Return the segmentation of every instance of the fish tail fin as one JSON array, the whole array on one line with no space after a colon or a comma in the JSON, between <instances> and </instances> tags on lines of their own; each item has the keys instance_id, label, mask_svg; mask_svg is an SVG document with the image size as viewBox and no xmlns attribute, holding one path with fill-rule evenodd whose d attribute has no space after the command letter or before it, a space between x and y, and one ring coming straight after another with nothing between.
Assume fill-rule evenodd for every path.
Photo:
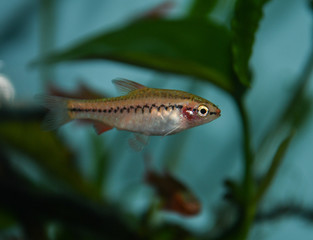
<instances>
[{"instance_id":1,"label":"fish tail fin","mask_svg":"<svg viewBox=\"0 0 313 240\"><path fill-rule=\"evenodd\" d=\"M54 96L44 95L37 95L36 97L42 105L46 108L50 110L47 114L43 122L42 127L46 130L56 130L56 129L72 120L69 115L68 113L67 104L69 99L67 98Z\"/></svg>"}]
</instances>

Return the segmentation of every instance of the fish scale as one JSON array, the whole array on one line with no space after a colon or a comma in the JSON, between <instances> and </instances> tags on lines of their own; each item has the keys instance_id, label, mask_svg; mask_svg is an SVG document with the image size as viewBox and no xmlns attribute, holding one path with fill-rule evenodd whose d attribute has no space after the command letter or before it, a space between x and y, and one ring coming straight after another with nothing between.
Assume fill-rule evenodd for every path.
<instances>
[{"instance_id":1,"label":"fish scale","mask_svg":"<svg viewBox=\"0 0 313 240\"><path fill-rule=\"evenodd\" d=\"M70 118L75 119L88 119L100 121L110 126L114 125L117 129L143 133L147 135L161 135L173 129L178 122L181 114L181 109L183 108L182 101L178 99L176 104L166 99L160 99L160 93L156 92L157 96L153 95L149 97L146 95L139 95L130 100L126 98L122 99L118 97L110 99L110 101L105 100L102 102L98 100L94 101L91 100L81 101L72 100L68 102L68 109Z\"/></svg>"}]
</instances>

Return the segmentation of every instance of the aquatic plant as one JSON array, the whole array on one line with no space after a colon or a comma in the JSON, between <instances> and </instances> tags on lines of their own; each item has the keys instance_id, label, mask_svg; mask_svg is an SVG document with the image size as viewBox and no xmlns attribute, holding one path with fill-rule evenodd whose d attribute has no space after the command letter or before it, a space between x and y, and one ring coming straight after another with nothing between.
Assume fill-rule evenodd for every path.
<instances>
[{"instance_id":1,"label":"aquatic plant","mask_svg":"<svg viewBox=\"0 0 313 240\"><path fill-rule=\"evenodd\" d=\"M188 231L179 225L166 223L153 227L153 215L162 208L183 215L193 215L198 213L202 202L194 196L192 190L169 173L160 174L147 167L145 180L155 189L161 200L160 204L154 204L141 216L130 216L107 197L103 195L106 177L110 171L110 165L112 154L108 144L109 140L92 135L89 140L92 154L92 168L90 176L86 177L76 163L78 155L58 133L42 131L40 124L45 114L44 110L40 108L8 105L0 108L0 230L18 226L27 239L141 239L247 239L255 222L270 220L286 214L295 214L312 222L311 214L304 214L311 211L287 202L268 212L261 211L260 205L269 188L272 184L279 168L299 129L305 126L307 118L312 110L313 98L306 93L313 66L313 48L293 89L288 100L257 146L252 145L251 118L247 110L245 99L253 86L253 72L249 64L257 31L263 16L263 8L270 0L236 1L228 17L232 19L224 24L219 24L210 17L218 1L194 0L189 11L185 16L175 19L166 18L164 11L172 6L168 2L146 13L124 26L85 39L63 50L59 50L44 54L32 63L37 68L41 68L43 78L49 77L49 67L54 64L60 64L64 62L91 62L95 60L108 60L125 63L167 73L188 76L191 81L202 81L215 85L230 96L240 115L242 127L242 152L242 174L237 180L225 179L225 194L226 207L222 206L217 213L215 227L202 234L196 234ZM266 170L260 176L255 173L255 161L266 153L271 156L272 146L276 149ZM76 92L62 92L56 88L51 90L55 95L100 96L86 87L82 87ZM25 174L18 165L29 165L33 174ZM48 11L47 1L42 1L43 11ZM45 180L40 183L36 179Z\"/></svg>"}]
</instances>

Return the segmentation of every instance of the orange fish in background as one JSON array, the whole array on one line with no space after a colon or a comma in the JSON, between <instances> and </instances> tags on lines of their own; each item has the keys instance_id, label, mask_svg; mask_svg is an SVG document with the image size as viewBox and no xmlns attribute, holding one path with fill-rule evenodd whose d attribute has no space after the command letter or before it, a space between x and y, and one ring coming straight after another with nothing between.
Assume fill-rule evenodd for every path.
<instances>
[{"instance_id":1,"label":"orange fish in background","mask_svg":"<svg viewBox=\"0 0 313 240\"><path fill-rule=\"evenodd\" d=\"M183 215L190 216L196 215L200 212L201 208L201 204L197 198L192 194L188 188L168 173L166 173L163 175L156 173L152 171L147 171L145 179L147 183L151 185L156 191L162 201L162 208L166 210L176 212Z\"/></svg>"},{"instance_id":2,"label":"orange fish in background","mask_svg":"<svg viewBox=\"0 0 313 240\"><path fill-rule=\"evenodd\" d=\"M175 5L174 1L169 1L171 0L167 1L166 1L151 9L141 16L139 19L158 19L163 18L167 15L168 15L169 10L171 10L174 6Z\"/></svg>"},{"instance_id":3,"label":"orange fish in background","mask_svg":"<svg viewBox=\"0 0 313 240\"><path fill-rule=\"evenodd\" d=\"M146 173L145 176L145 180L150 186L154 188L161 200L162 208L165 210L175 212L185 216L191 216L195 215L199 213L201 209L201 203L196 197L190 190L190 189L174 177L168 172L165 172L165 174L160 174L155 172L151 170L151 157L146 153L144 156L145 169Z\"/></svg>"},{"instance_id":4,"label":"orange fish in background","mask_svg":"<svg viewBox=\"0 0 313 240\"><path fill-rule=\"evenodd\" d=\"M82 82L79 82L78 87L78 88L73 91L66 91L59 88L52 84L48 84L47 89L49 95L60 97L76 99L96 99L103 98L107 97L103 94L97 92L92 89Z\"/></svg>"}]
</instances>

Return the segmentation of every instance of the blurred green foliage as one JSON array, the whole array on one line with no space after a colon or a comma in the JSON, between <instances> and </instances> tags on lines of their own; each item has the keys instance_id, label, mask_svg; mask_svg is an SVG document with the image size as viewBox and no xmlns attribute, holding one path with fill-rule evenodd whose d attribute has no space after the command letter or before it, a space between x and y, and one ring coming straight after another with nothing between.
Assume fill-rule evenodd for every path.
<instances>
[{"instance_id":1,"label":"blurred green foliage","mask_svg":"<svg viewBox=\"0 0 313 240\"><path fill-rule=\"evenodd\" d=\"M187 18L185 19L166 20L164 19L144 19L138 20L120 29L107 33L100 34L75 46L45 58L40 61L40 63L53 63L74 60L85 60L106 59L118 61L168 72L193 76L204 79L213 83L229 92L235 92L235 83L233 82L230 49L231 38L230 33L226 28L208 20L193 18Z\"/></svg>"},{"instance_id":2,"label":"blurred green foliage","mask_svg":"<svg viewBox=\"0 0 313 240\"><path fill-rule=\"evenodd\" d=\"M37 164L40 164L41 168L50 176L66 185L69 185L71 188L76 189L88 196L96 198L95 191L91 185L87 183L85 179L80 174L75 166L73 153L69 149L53 132L43 132L39 121L30 121L12 120L10 121L2 121L0 127L0 138L2 146L11 148L27 156Z\"/></svg>"},{"instance_id":3,"label":"blurred green foliage","mask_svg":"<svg viewBox=\"0 0 313 240\"><path fill-rule=\"evenodd\" d=\"M164 18L152 19L144 18L138 19L123 27L110 32L100 33L62 51L56 51L36 62L42 64L53 64L66 61L89 61L99 59L106 59L171 73L185 75L209 82L228 92L238 106L243 126L243 149L245 153L243 161L244 173L240 181L226 180L226 197L235 211L234 220L216 234L196 236L175 225L163 225L157 228L149 226L151 207L141 219L130 219L124 216L117 207L107 201L104 196L106 179L110 166L111 152L99 138L89 139L93 146L92 173L89 179L77 168L75 155L65 143L54 132L43 132L40 127L40 122L44 113L27 113L22 109L0 109L0 193L0 229L6 229L18 223L25 235L26 239L177 239L246 239L258 213L259 204L274 178L281 162L297 130L304 124L306 115L299 115L312 107L312 98L305 96L305 88L312 70L312 54L298 82L299 86L286 106L276 127L283 122L287 126L270 166L261 178L261 183L257 182L253 170L254 161L259 153L251 148L251 134L249 130L249 120L244 102L245 92L249 91L253 78L249 64L255 37L266 0L236 1L230 29L209 19L209 15L219 1L195 0L188 14L184 18L168 20ZM11 163L12 151L16 151L37 166L39 171L48 176L51 185L56 185L60 191L47 188L45 177L40 184L35 184ZM278 132L270 130L266 135L264 143L278 137ZM290 109L296 109L293 114L283 115ZM303 108L291 108L296 104ZM14 112L19 112L22 116L17 116ZM28 161L21 157L19 161Z\"/></svg>"},{"instance_id":4,"label":"blurred green foliage","mask_svg":"<svg viewBox=\"0 0 313 240\"><path fill-rule=\"evenodd\" d=\"M251 80L251 71L249 65L249 60L252 53L252 49L255 37L256 32L263 14L263 6L269 0L254 0L250 1L242 0L237 0L234 13L234 16L232 20L232 33L233 39L232 44L233 62L233 66L236 73L241 83L248 87L250 86Z\"/></svg>"},{"instance_id":5,"label":"blurred green foliage","mask_svg":"<svg viewBox=\"0 0 313 240\"><path fill-rule=\"evenodd\" d=\"M218 1L216 0L206 1L208 0L195 0L193 2L189 12L189 16L191 17L200 18L207 18L209 13L213 10L216 5Z\"/></svg>"}]
</instances>

